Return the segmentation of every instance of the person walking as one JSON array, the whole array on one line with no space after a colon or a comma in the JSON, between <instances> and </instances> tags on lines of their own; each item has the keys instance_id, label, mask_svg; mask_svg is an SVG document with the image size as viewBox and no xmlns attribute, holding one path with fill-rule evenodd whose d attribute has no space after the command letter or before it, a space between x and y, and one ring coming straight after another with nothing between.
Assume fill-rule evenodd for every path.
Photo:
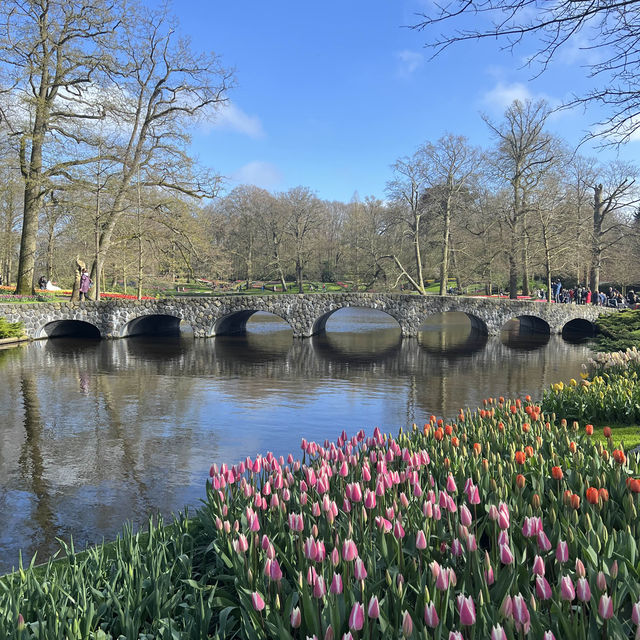
<instances>
[{"instance_id":1,"label":"person walking","mask_svg":"<svg viewBox=\"0 0 640 640\"><path fill-rule=\"evenodd\" d=\"M92 282L85 268L82 268L82 271L80 279L79 292L79 300L87 299L87 294L91 286Z\"/></svg>"}]
</instances>

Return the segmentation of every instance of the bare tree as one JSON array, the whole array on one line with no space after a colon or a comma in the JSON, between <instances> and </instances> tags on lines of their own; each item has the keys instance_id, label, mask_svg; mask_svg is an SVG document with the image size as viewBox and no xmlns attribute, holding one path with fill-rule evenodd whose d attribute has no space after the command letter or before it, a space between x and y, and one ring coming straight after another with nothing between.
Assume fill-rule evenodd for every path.
<instances>
[{"instance_id":1,"label":"bare tree","mask_svg":"<svg viewBox=\"0 0 640 640\"><path fill-rule=\"evenodd\" d=\"M198 198L215 196L218 190L219 177L202 172L198 174L186 150L189 139L188 127L201 118L214 118L216 109L225 102L231 74L221 67L218 56L192 53L187 41L179 39L171 19L164 8L156 11L142 7L130 8L128 20L124 25L113 58L125 64L113 64L109 72L112 83L111 89L103 104L113 130L109 140L103 143L106 157L120 165L112 177L113 198L104 214L91 273L95 282L100 274L116 228L125 213L131 188L160 188ZM96 298L101 291L96 285Z\"/></svg>"},{"instance_id":2,"label":"bare tree","mask_svg":"<svg viewBox=\"0 0 640 640\"><path fill-rule=\"evenodd\" d=\"M9 0L0 5L0 68L6 88L2 116L17 141L21 172L24 182L23 220L16 293L29 294L33 288L39 212L44 198L57 178L64 177L68 168L78 160L53 155L47 147L48 142L73 139L79 145L85 142L78 128L79 122L98 118L102 115L86 99L86 94L104 58L103 50L119 19L115 13L116 5L100 0Z\"/></svg>"},{"instance_id":3,"label":"bare tree","mask_svg":"<svg viewBox=\"0 0 640 640\"><path fill-rule=\"evenodd\" d=\"M505 219L509 232L508 243L506 248L509 264L509 280L510 298L516 299L518 287L518 256L521 258L523 281L523 293L528 293L529 272L528 265L526 227L526 219L532 194L545 174L559 158L552 136L543 131L549 111L545 101L533 102L528 100L523 103L517 100L506 110L503 122L497 125L484 118L497 141L497 148L494 155L494 165L497 176L510 185L512 200Z\"/></svg>"},{"instance_id":4,"label":"bare tree","mask_svg":"<svg viewBox=\"0 0 640 640\"><path fill-rule=\"evenodd\" d=\"M534 52L528 59L527 64L535 65L535 75L544 72L562 47L576 44L586 51L598 51L594 61L585 63L596 84L591 90L570 100L567 105L598 103L605 107L609 115L597 124L595 135L606 136L619 143L628 141L640 126L637 115L640 108L640 3L636 0L560 0L554 3L538 0L448 0L442 3L433 3L431 12L421 15L423 19L414 25L415 29L428 31L433 34L428 43L435 51L435 55L460 42L488 39L502 41L504 48L511 50L517 45L536 40ZM586 44L580 45L578 38L583 38Z\"/></svg>"},{"instance_id":5,"label":"bare tree","mask_svg":"<svg viewBox=\"0 0 640 640\"><path fill-rule=\"evenodd\" d=\"M440 274L440 295L446 295L449 271L452 217L460 208L462 191L468 189L474 176L478 172L481 156L479 150L470 146L465 137L448 134L439 139L435 144L427 143L421 148L424 158L426 174L431 187L438 189L442 220L442 232Z\"/></svg>"},{"instance_id":6,"label":"bare tree","mask_svg":"<svg viewBox=\"0 0 640 640\"><path fill-rule=\"evenodd\" d=\"M392 166L394 176L392 180L387 183L386 190L393 203L405 230L411 241L413 255L414 277L409 271L396 252L387 256L393 259L395 263L416 290L422 295L426 294L423 270L423 260L421 242L423 217L425 213L425 207L424 194L429 185L429 181L426 169L423 150L417 150L413 156L400 158Z\"/></svg>"},{"instance_id":7,"label":"bare tree","mask_svg":"<svg viewBox=\"0 0 640 640\"><path fill-rule=\"evenodd\" d=\"M631 164L620 162L614 162L603 170L604 176L603 182L592 185L594 195L593 206L592 249L591 255L590 288L594 293L600 289L600 277L603 256L607 250L615 245L632 222L633 209L640 200L638 193L634 188L637 176L637 169Z\"/></svg>"},{"instance_id":8,"label":"bare tree","mask_svg":"<svg viewBox=\"0 0 640 640\"><path fill-rule=\"evenodd\" d=\"M285 222L284 231L292 240L295 274L299 293L303 293L303 273L312 249L311 242L313 232L319 227L320 221L319 215L320 209L320 201L308 188L299 186L292 189L279 196L284 212Z\"/></svg>"}]
</instances>

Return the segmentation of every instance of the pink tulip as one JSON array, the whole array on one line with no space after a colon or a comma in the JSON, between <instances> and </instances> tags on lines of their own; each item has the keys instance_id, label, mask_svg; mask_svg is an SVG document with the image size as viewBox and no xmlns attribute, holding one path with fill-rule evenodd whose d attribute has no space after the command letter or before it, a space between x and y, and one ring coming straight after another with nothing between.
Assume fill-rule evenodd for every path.
<instances>
[{"instance_id":1,"label":"pink tulip","mask_svg":"<svg viewBox=\"0 0 640 640\"><path fill-rule=\"evenodd\" d=\"M591 593L589 584L585 577L580 577L576 584L576 591L578 599L583 602L588 602L591 598Z\"/></svg>"},{"instance_id":2,"label":"pink tulip","mask_svg":"<svg viewBox=\"0 0 640 640\"><path fill-rule=\"evenodd\" d=\"M556 558L558 562L563 563L568 561L569 554L568 545L566 541L559 541L556 550Z\"/></svg>"},{"instance_id":3,"label":"pink tulip","mask_svg":"<svg viewBox=\"0 0 640 640\"><path fill-rule=\"evenodd\" d=\"M239 553L245 553L248 549L248 541L245 535L243 534L239 534L238 539L236 543L236 551Z\"/></svg>"},{"instance_id":4,"label":"pink tulip","mask_svg":"<svg viewBox=\"0 0 640 640\"><path fill-rule=\"evenodd\" d=\"M425 605L424 613L424 617L425 623L428 627L433 628L437 627L439 623L439 618L435 606L433 602L430 602Z\"/></svg>"},{"instance_id":5,"label":"pink tulip","mask_svg":"<svg viewBox=\"0 0 640 640\"><path fill-rule=\"evenodd\" d=\"M464 640L464 638L461 632L457 631L450 631L448 640Z\"/></svg>"},{"instance_id":6,"label":"pink tulip","mask_svg":"<svg viewBox=\"0 0 640 640\"><path fill-rule=\"evenodd\" d=\"M457 557L463 555L463 551L462 546L458 538L454 539L451 545L451 552L454 557Z\"/></svg>"},{"instance_id":7,"label":"pink tulip","mask_svg":"<svg viewBox=\"0 0 640 640\"><path fill-rule=\"evenodd\" d=\"M498 519L499 515L498 509L495 505L491 505L488 512L488 516L490 520L495 521Z\"/></svg>"},{"instance_id":8,"label":"pink tulip","mask_svg":"<svg viewBox=\"0 0 640 640\"><path fill-rule=\"evenodd\" d=\"M358 631L362 629L364 622L364 606L360 603L356 602L353 606L349 618L348 625L351 630Z\"/></svg>"},{"instance_id":9,"label":"pink tulip","mask_svg":"<svg viewBox=\"0 0 640 640\"><path fill-rule=\"evenodd\" d=\"M571 602L575 599L575 591L574 586L570 577L568 576L564 576L561 578L560 587L562 601L563 600Z\"/></svg>"},{"instance_id":10,"label":"pink tulip","mask_svg":"<svg viewBox=\"0 0 640 640\"><path fill-rule=\"evenodd\" d=\"M611 597L606 594L602 594L600 598L598 608L598 613L604 621L613 617L613 601Z\"/></svg>"},{"instance_id":11,"label":"pink tulip","mask_svg":"<svg viewBox=\"0 0 640 640\"><path fill-rule=\"evenodd\" d=\"M423 530L419 530L416 536L416 548L420 550L424 550L427 546L426 536Z\"/></svg>"},{"instance_id":12,"label":"pink tulip","mask_svg":"<svg viewBox=\"0 0 640 640\"><path fill-rule=\"evenodd\" d=\"M504 628L499 624L491 628L491 633L490 640L507 640L507 637Z\"/></svg>"},{"instance_id":13,"label":"pink tulip","mask_svg":"<svg viewBox=\"0 0 640 640\"><path fill-rule=\"evenodd\" d=\"M355 560L358 556L358 552L357 547L354 541L350 539L346 539L343 544L342 553L343 560L347 561L351 561Z\"/></svg>"},{"instance_id":14,"label":"pink tulip","mask_svg":"<svg viewBox=\"0 0 640 640\"><path fill-rule=\"evenodd\" d=\"M277 560L273 559L270 565L269 576L271 580L276 581L281 580L283 576L281 568Z\"/></svg>"},{"instance_id":15,"label":"pink tulip","mask_svg":"<svg viewBox=\"0 0 640 640\"><path fill-rule=\"evenodd\" d=\"M457 487L454 478L451 474L448 475L446 488L449 493L454 493L457 491Z\"/></svg>"},{"instance_id":16,"label":"pink tulip","mask_svg":"<svg viewBox=\"0 0 640 640\"><path fill-rule=\"evenodd\" d=\"M484 577L486 582L488 586L491 586L495 581L494 571L492 566L489 566L484 572Z\"/></svg>"},{"instance_id":17,"label":"pink tulip","mask_svg":"<svg viewBox=\"0 0 640 640\"><path fill-rule=\"evenodd\" d=\"M330 594L338 594L342 593L343 589L343 581L341 575L337 573L334 573L330 587Z\"/></svg>"},{"instance_id":18,"label":"pink tulip","mask_svg":"<svg viewBox=\"0 0 640 640\"><path fill-rule=\"evenodd\" d=\"M396 539L401 539L405 536L405 532L404 529L401 524L398 520L396 520L393 529L393 534Z\"/></svg>"},{"instance_id":19,"label":"pink tulip","mask_svg":"<svg viewBox=\"0 0 640 640\"><path fill-rule=\"evenodd\" d=\"M265 603L261 595L257 592L253 592L251 597L253 609L257 611L262 611L265 607Z\"/></svg>"},{"instance_id":20,"label":"pink tulip","mask_svg":"<svg viewBox=\"0 0 640 640\"><path fill-rule=\"evenodd\" d=\"M538 546L541 550L545 551L549 551L551 548L551 543L548 538L544 531L539 531L537 534L537 540Z\"/></svg>"},{"instance_id":21,"label":"pink tulip","mask_svg":"<svg viewBox=\"0 0 640 640\"><path fill-rule=\"evenodd\" d=\"M512 564L514 559L510 547L506 544L500 544L500 559L502 563L506 565Z\"/></svg>"},{"instance_id":22,"label":"pink tulip","mask_svg":"<svg viewBox=\"0 0 640 640\"><path fill-rule=\"evenodd\" d=\"M475 505L480 504L480 500L479 489L477 486L472 486L469 491L468 496L468 500L470 504Z\"/></svg>"},{"instance_id":23,"label":"pink tulip","mask_svg":"<svg viewBox=\"0 0 640 640\"><path fill-rule=\"evenodd\" d=\"M549 600L552 596L552 590L546 578L541 575L536 575L536 594L540 600Z\"/></svg>"},{"instance_id":24,"label":"pink tulip","mask_svg":"<svg viewBox=\"0 0 640 640\"><path fill-rule=\"evenodd\" d=\"M366 509L374 509L376 506L376 494L372 491L370 489L366 489L364 497L364 505Z\"/></svg>"},{"instance_id":25,"label":"pink tulip","mask_svg":"<svg viewBox=\"0 0 640 640\"><path fill-rule=\"evenodd\" d=\"M290 622L292 628L299 628L301 624L301 612L299 607L295 607L291 613Z\"/></svg>"},{"instance_id":26,"label":"pink tulip","mask_svg":"<svg viewBox=\"0 0 640 640\"><path fill-rule=\"evenodd\" d=\"M468 552L473 552L477 550L477 545L476 536L470 533L466 540L466 544Z\"/></svg>"},{"instance_id":27,"label":"pink tulip","mask_svg":"<svg viewBox=\"0 0 640 640\"><path fill-rule=\"evenodd\" d=\"M313 594L315 598L322 598L326 593L326 587L325 582L323 576L318 575L315 581L313 590Z\"/></svg>"},{"instance_id":28,"label":"pink tulip","mask_svg":"<svg viewBox=\"0 0 640 640\"><path fill-rule=\"evenodd\" d=\"M368 617L372 619L378 619L380 614L378 598L376 596L372 596L369 602L368 607Z\"/></svg>"},{"instance_id":29,"label":"pink tulip","mask_svg":"<svg viewBox=\"0 0 640 640\"><path fill-rule=\"evenodd\" d=\"M458 611L461 625L468 626L475 624L476 620L476 614L474 602L471 596L465 598L464 595L460 594L457 600Z\"/></svg>"},{"instance_id":30,"label":"pink tulip","mask_svg":"<svg viewBox=\"0 0 640 640\"><path fill-rule=\"evenodd\" d=\"M462 505L460 509L460 522L465 526L470 526L472 522L472 517L471 513L466 505Z\"/></svg>"},{"instance_id":31,"label":"pink tulip","mask_svg":"<svg viewBox=\"0 0 640 640\"><path fill-rule=\"evenodd\" d=\"M556 639L552 631L549 630L544 632L542 640L556 640Z\"/></svg>"},{"instance_id":32,"label":"pink tulip","mask_svg":"<svg viewBox=\"0 0 640 640\"><path fill-rule=\"evenodd\" d=\"M448 588L449 584L449 575L447 570L441 570L436 577L436 581L435 585L436 589L444 591Z\"/></svg>"},{"instance_id":33,"label":"pink tulip","mask_svg":"<svg viewBox=\"0 0 640 640\"><path fill-rule=\"evenodd\" d=\"M305 542L303 548L304 554L306 558L313 561L316 557L317 551L317 545L315 539L311 537L308 537Z\"/></svg>"},{"instance_id":34,"label":"pink tulip","mask_svg":"<svg viewBox=\"0 0 640 640\"><path fill-rule=\"evenodd\" d=\"M618 564L617 560L614 560L610 568L610 575L613 580L615 580L618 574Z\"/></svg>"},{"instance_id":35,"label":"pink tulip","mask_svg":"<svg viewBox=\"0 0 640 640\"><path fill-rule=\"evenodd\" d=\"M607 587L606 578L603 572L601 570L597 575L596 582L597 588L601 591L605 591Z\"/></svg>"},{"instance_id":36,"label":"pink tulip","mask_svg":"<svg viewBox=\"0 0 640 640\"><path fill-rule=\"evenodd\" d=\"M510 595L506 595L502 603L500 608L500 612L503 617L508 620L513 618L513 600Z\"/></svg>"},{"instance_id":37,"label":"pink tulip","mask_svg":"<svg viewBox=\"0 0 640 640\"><path fill-rule=\"evenodd\" d=\"M354 569L354 577L358 580L365 580L367 576L367 572L364 564L361 558L358 557L355 562Z\"/></svg>"},{"instance_id":38,"label":"pink tulip","mask_svg":"<svg viewBox=\"0 0 640 640\"><path fill-rule=\"evenodd\" d=\"M334 633L332 625L329 625L325 633L324 640L334 640ZM350 636L351 640L353 640L353 639L350 633L347 634Z\"/></svg>"},{"instance_id":39,"label":"pink tulip","mask_svg":"<svg viewBox=\"0 0 640 640\"><path fill-rule=\"evenodd\" d=\"M513 608L512 612L514 621L519 625L526 626L530 621L530 615L524 598L520 593L512 598L512 602Z\"/></svg>"},{"instance_id":40,"label":"pink tulip","mask_svg":"<svg viewBox=\"0 0 640 640\"><path fill-rule=\"evenodd\" d=\"M409 612L405 610L403 611L402 626L402 630L404 637L408 638L412 635L413 629L413 622Z\"/></svg>"},{"instance_id":41,"label":"pink tulip","mask_svg":"<svg viewBox=\"0 0 640 640\"><path fill-rule=\"evenodd\" d=\"M544 560L538 555L536 555L533 564L532 571L534 575L538 575L545 576L545 567Z\"/></svg>"}]
</instances>

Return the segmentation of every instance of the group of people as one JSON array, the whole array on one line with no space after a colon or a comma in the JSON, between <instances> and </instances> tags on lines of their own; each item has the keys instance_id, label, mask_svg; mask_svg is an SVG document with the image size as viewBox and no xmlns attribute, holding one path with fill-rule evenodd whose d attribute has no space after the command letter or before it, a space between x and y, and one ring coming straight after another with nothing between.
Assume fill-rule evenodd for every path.
<instances>
[{"instance_id":1,"label":"group of people","mask_svg":"<svg viewBox=\"0 0 640 640\"><path fill-rule=\"evenodd\" d=\"M87 299L87 295L92 284L90 277L85 268L82 268L81 273L79 287L79 300ZM62 289L54 284L43 275L39 278L38 283L39 289L50 291L59 291Z\"/></svg>"},{"instance_id":2,"label":"group of people","mask_svg":"<svg viewBox=\"0 0 640 640\"><path fill-rule=\"evenodd\" d=\"M635 293L633 289L630 289L625 296L619 291L610 286L606 292L601 290L592 292L590 288L580 285L574 288L563 288L560 280L556 280L552 282L552 296L554 301L558 303L571 303L583 305L593 304L603 306L607 306L616 308L633 307L640 302L640 296Z\"/></svg>"}]
</instances>

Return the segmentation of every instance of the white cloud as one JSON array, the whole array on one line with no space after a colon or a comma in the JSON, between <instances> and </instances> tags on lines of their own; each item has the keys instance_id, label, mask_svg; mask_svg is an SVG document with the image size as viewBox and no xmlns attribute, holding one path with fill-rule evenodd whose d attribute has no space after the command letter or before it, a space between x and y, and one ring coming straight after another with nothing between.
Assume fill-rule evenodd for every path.
<instances>
[{"instance_id":1,"label":"white cloud","mask_svg":"<svg viewBox=\"0 0 640 640\"><path fill-rule=\"evenodd\" d=\"M261 121L257 116L248 115L232 102L228 102L217 109L211 120L204 123L205 129L213 129L228 130L241 133L253 138L261 138L265 136Z\"/></svg>"},{"instance_id":2,"label":"white cloud","mask_svg":"<svg viewBox=\"0 0 640 640\"><path fill-rule=\"evenodd\" d=\"M270 163L261 161L252 161L240 168L230 176L232 180L242 184L248 184L267 189L277 186L281 181L283 176L279 169L274 165Z\"/></svg>"},{"instance_id":3,"label":"white cloud","mask_svg":"<svg viewBox=\"0 0 640 640\"><path fill-rule=\"evenodd\" d=\"M522 83L517 82L509 84L500 81L491 89L483 94L482 101L491 108L500 111L506 109L516 100L523 102L529 99L534 99L534 97L526 86Z\"/></svg>"},{"instance_id":4,"label":"white cloud","mask_svg":"<svg viewBox=\"0 0 640 640\"><path fill-rule=\"evenodd\" d=\"M409 50L404 50L396 52L395 56L399 62L399 72L401 76L406 77L411 75L423 64L424 60L423 54Z\"/></svg>"}]
</instances>

